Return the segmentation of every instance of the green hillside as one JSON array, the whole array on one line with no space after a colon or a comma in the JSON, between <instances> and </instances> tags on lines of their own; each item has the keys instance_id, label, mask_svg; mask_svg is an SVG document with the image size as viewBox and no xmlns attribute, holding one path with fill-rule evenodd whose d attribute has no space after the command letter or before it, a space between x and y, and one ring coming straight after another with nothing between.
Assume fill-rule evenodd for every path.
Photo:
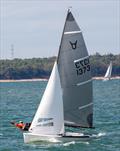
<instances>
[{"instance_id":1,"label":"green hillside","mask_svg":"<svg viewBox=\"0 0 120 151\"><path fill-rule=\"evenodd\" d=\"M51 57L49 58L41 58L23 59L16 59L18 58L11 60L7 60L9 59L4 60L0 60L0 79L24 79L41 78L48 78L51 72L52 67L54 62L56 58L57 57ZM105 73L109 64L110 60L114 63L113 64L112 76L120 76L120 54L118 55L109 54L105 55L100 55L99 53L95 53L97 54L90 56L90 59L92 67L92 75L95 76L103 76Z\"/></svg>"}]
</instances>

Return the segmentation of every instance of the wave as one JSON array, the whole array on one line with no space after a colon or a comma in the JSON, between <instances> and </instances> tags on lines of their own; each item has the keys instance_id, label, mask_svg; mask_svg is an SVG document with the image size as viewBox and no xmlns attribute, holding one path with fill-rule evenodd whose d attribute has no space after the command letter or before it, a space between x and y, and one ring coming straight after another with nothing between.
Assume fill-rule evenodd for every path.
<instances>
[{"instance_id":1,"label":"wave","mask_svg":"<svg viewBox=\"0 0 120 151\"><path fill-rule=\"evenodd\" d=\"M63 143L63 146L68 146L72 144L73 144L77 143L74 141L70 141L72 142Z\"/></svg>"},{"instance_id":2,"label":"wave","mask_svg":"<svg viewBox=\"0 0 120 151\"><path fill-rule=\"evenodd\" d=\"M3 136L2 132L1 134L0 132L0 136Z\"/></svg>"},{"instance_id":3,"label":"wave","mask_svg":"<svg viewBox=\"0 0 120 151\"><path fill-rule=\"evenodd\" d=\"M63 146L68 146L76 144L84 144L88 145L91 144L87 141L70 141L72 142L63 143Z\"/></svg>"},{"instance_id":4,"label":"wave","mask_svg":"<svg viewBox=\"0 0 120 151\"><path fill-rule=\"evenodd\" d=\"M97 134L92 134L93 137L98 138L99 138L106 135L106 133L104 132L100 132Z\"/></svg>"}]
</instances>

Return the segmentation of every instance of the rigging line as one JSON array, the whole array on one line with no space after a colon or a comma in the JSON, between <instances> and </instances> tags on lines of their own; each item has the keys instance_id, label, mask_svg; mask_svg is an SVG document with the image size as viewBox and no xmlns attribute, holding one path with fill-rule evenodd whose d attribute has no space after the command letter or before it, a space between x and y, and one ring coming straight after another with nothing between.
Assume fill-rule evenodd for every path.
<instances>
[{"instance_id":1,"label":"rigging line","mask_svg":"<svg viewBox=\"0 0 120 151\"><path fill-rule=\"evenodd\" d=\"M65 28L67 21L68 15L70 12L69 8L67 14L65 21L62 34L61 41L59 47L58 55L57 60L57 65L58 63L59 58L61 51L60 53L61 46L63 39Z\"/></svg>"}]
</instances>

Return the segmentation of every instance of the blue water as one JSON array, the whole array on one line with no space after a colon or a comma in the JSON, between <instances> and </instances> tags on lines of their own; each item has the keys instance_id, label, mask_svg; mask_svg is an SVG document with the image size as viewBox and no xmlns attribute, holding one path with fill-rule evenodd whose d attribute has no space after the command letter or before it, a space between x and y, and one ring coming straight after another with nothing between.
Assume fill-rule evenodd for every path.
<instances>
[{"instance_id":1,"label":"blue water","mask_svg":"<svg viewBox=\"0 0 120 151\"><path fill-rule=\"evenodd\" d=\"M94 125L96 128L91 130L87 129L81 129L82 133L83 132L93 133L100 137L94 140L83 142L76 142L74 141L66 143L60 143L62 144L57 143L55 144L51 143L31 144L24 144L23 139L22 131L15 128L10 125L10 121L13 120L17 121L22 120L25 122L31 121L34 115L43 93L47 82L30 82L0 83L0 151L38 151L36 150L43 151L120 151L120 80L112 80L104 82L100 80L93 80L94 100Z\"/></svg>"}]
</instances>

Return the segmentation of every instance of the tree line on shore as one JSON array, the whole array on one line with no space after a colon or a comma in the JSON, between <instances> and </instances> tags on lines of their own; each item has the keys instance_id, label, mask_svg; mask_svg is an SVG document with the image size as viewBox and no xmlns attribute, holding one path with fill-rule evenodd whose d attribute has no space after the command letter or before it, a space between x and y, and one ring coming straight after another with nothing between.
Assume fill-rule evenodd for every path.
<instances>
[{"instance_id":1,"label":"tree line on shore","mask_svg":"<svg viewBox=\"0 0 120 151\"><path fill-rule=\"evenodd\" d=\"M50 57L48 58L40 58L24 59L20 59L16 58L12 60L6 59L0 60L0 79L4 80L5 79L25 79L42 78L49 78L54 62L56 58L57 57ZM101 55L98 53L95 54L90 56L91 68L92 72L92 76L104 76L105 73L110 62L111 60L113 64L112 75L113 76L120 76L120 54L116 55L111 54Z\"/></svg>"}]
</instances>

